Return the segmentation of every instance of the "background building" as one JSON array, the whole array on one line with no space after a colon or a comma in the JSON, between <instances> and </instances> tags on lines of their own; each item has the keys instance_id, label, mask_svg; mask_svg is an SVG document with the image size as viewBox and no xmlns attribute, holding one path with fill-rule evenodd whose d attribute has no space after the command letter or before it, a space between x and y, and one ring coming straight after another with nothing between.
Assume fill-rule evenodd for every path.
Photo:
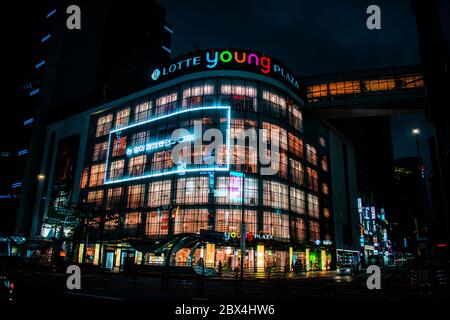
<instances>
[{"instance_id":1,"label":"background building","mask_svg":"<svg viewBox=\"0 0 450 320\"><path fill-rule=\"evenodd\" d=\"M172 29L165 21L165 10L158 4L153 1L133 1L133 5L122 6L110 1L48 1L42 6L45 10L35 27L37 31L32 60L33 68L24 84L24 93L27 97L22 99L22 110L27 110L23 122L24 130L29 130L28 134L22 133L23 143L18 155L24 159L21 164L7 174L17 181L15 194L21 196L15 230L17 234L30 235L32 205L39 177L44 177L39 170L39 158L41 160L46 126L51 123L80 112L92 106L118 97L145 87L149 71L153 66L168 60L170 53L170 44ZM78 5L81 10L81 30L69 30L66 26L66 21L69 16L66 12L68 5Z\"/></svg>"}]
</instances>

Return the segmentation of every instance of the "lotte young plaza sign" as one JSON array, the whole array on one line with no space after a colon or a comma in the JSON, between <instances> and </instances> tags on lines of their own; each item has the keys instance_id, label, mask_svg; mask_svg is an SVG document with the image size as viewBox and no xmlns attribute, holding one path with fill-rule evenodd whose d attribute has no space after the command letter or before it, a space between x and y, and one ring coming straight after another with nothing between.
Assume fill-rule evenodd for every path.
<instances>
[{"instance_id":1,"label":"lotte young plaza sign","mask_svg":"<svg viewBox=\"0 0 450 320\"><path fill-rule=\"evenodd\" d=\"M217 70L237 70L255 73L270 77L278 80L286 84L290 88L294 90L301 90L300 85L294 73L291 71L279 61L274 58L255 51L239 49L209 49L195 52L181 56L172 61L169 65L153 69L150 73L150 78L152 82L157 83L173 79L182 75L195 72Z\"/></svg>"}]
</instances>

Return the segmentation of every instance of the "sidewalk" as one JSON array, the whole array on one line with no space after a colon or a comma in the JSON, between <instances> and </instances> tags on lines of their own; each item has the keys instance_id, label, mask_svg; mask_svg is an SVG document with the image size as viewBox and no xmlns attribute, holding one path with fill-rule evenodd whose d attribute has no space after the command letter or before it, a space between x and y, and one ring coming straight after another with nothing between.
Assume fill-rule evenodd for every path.
<instances>
[{"instance_id":1,"label":"sidewalk","mask_svg":"<svg viewBox=\"0 0 450 320\"><path fill-rule=\"evenodd\" d=\"M340 274L336 271L312 271L304 272L299 274L295 274L292 272L283 273L285 272L275 272L271 273L263 272L257 272L245 270L243 274L244 279L248 280L251 279L259 280L264 279L277 279L281 278L296 279L316 278L323 277L330 277ZM222 275L219 277L208 278L213 279L234 280L236 278L236 272L222 272ZM240 279L240 271L237 275Z\"/></svg>"}]
</instances>

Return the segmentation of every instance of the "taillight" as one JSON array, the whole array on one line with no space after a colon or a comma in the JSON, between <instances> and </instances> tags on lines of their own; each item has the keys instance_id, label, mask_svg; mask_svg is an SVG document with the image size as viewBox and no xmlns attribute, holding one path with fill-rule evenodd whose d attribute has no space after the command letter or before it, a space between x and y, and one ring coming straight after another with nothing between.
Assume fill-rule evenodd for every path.
<instances>
[{"instance_id":1,"label":"taillight","mask_svg":"<svg viewBox=\"0 0 450 320\"><path fill-rule=\"evenodd\" d=\"M14 284L12 281L10 284L10 289L14 289Z\"/></svg>"}]
</instances>

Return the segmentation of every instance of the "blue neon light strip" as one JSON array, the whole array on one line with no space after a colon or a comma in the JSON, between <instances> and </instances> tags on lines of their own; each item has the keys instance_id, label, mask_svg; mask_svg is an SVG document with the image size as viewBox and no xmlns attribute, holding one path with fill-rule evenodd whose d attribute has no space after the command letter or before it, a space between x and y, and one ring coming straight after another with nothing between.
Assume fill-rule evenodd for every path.
<instances>
[{"instance_id":1,"label":"blue neon light strip","mask_svg":"<svg viewBox=\"0 0 450 320\"><path fill-rule=\"evenodd\" d=\"M191 112L203 110L228 109L229 111L229 117L230 115L230 107L228 106L210 106L208 107L202 107L187 109L181 110L167 115L163 115L155 118L149 119L148 120L123 127L115 129L110 131L110 135L113 133L129 129L135 127L167 118L177 115L186 113Z\"/></svg>"},{"instance_id":2,"label":"blue neon light strip","mask_svg":"<svg viewBox=\"0 0 450 320\"><path fill-rule=\"evenodd\" d=\"M18 152L18 156L20 156L24 155L28 153L28 149L23 149L25 150L22 150Z\"/></svg>"},{"instance_id":3,"label":"blue neon light strip","mask_svg":"<svg viewBox=\"0 0 450 320\"><path fill-rule=\"evenodd\" d=\"M231 108L228 106L211 106L209 107L202 107L183 110L175 112L171 114L165 115L144 121L144 122L133 124L126 127L116 129L111 131L109 135L108 142L107 156L105 163L105 169L104 184L111 184L129 181L144 179L154 177L158 177L167 175L194 172L221 171L230 171L230 151L231 117ZM111 135L116 132L143 125L180 114L202 110L215 110L213 109L227 110L227 116L228 120L226 138L227 144L226 167L207 167L188 169L183 169L145 175L134 177L125 178L109 181L107 179L109 171L108 168L109 158L111 139Z\"/></svg>"},{"instance_id":4,"label":"blue neon light strip","mask_svg":"<svg viewBox=\"0 0 450 320\"><path fill-rule=\"evenodd\" d=\"M11 185L13 186L10 187L14 188L17 188L22 186L22 182L17 182Z\"/></svg>"},{"instance_id":5,"label":"blue neon light strip","mask_svg":"<svg viewBox=\"0 0 450 320\"><path fill-rule=\"evenodd\" d=\"M24 126L28 125L34 122L34 118L30 118L30 119L25 120L23 124L24 124Z\"/></svg>"},{"instance_id":6,"label":"blue neon light strip","mask_svg":"<svg viewBox=\"0 0 450 320\"><path fill-rule=\"evenodd\" d=\"M52 10L52 11L48 13L46 17L48 18L52 16L52 15L56 13L56 9Z\"/></svg>"},{"instance_id":7,"label":"blue neon light strip","mask_svg":"<svg viewBox=\"0 0 450 320\"><path fill-rule=\"evenodd\" d=\"M44 60L42 61L37 64L36 64L35 68L37 69L43 66L44 64L45 66L46 61Z\"/></svg>"},{"instance_id":8,"label":"blue neon light strip","mask_svg":"<svg viewBox=\"0 0 450 320\"><path fill-rule=\"evenodd\" d=\"M166 25L164 27L165 30L172 34L173 34L173 30L169 27Z\"/></svg>"},{"instance_id":9,"label":"blue neon light strip","mask_svg":"<svg viewBox=\"0 0 450 320\"><path fill-rule=\"evenodd\" d=\"M38 89L36 89L31 92L30 92L29 96L32 96L40 92L40 91L39 87Z\"/></svg>"},{"instance_id":10,"label":"blue neon light strip","mask_svg":"<svg viewBox=\"0 0 450 320\"><path fill-rule=\"evenodd\" d=\"M162 46L163 49L169 53L173 52L172 51L172 50L164 46Z\"/></svg>"},{"instance_id":11,"label":"blue neon light strip","mask_svg":"<svg viewBox=\"0 0 450 320\"><path fill-rule=\"evenodd\" d=\"M42 43L48 40L49 38L50 40L51 34L49 34L47 35L41 39L41 43Z\"/></svg>"}]
</instances>

